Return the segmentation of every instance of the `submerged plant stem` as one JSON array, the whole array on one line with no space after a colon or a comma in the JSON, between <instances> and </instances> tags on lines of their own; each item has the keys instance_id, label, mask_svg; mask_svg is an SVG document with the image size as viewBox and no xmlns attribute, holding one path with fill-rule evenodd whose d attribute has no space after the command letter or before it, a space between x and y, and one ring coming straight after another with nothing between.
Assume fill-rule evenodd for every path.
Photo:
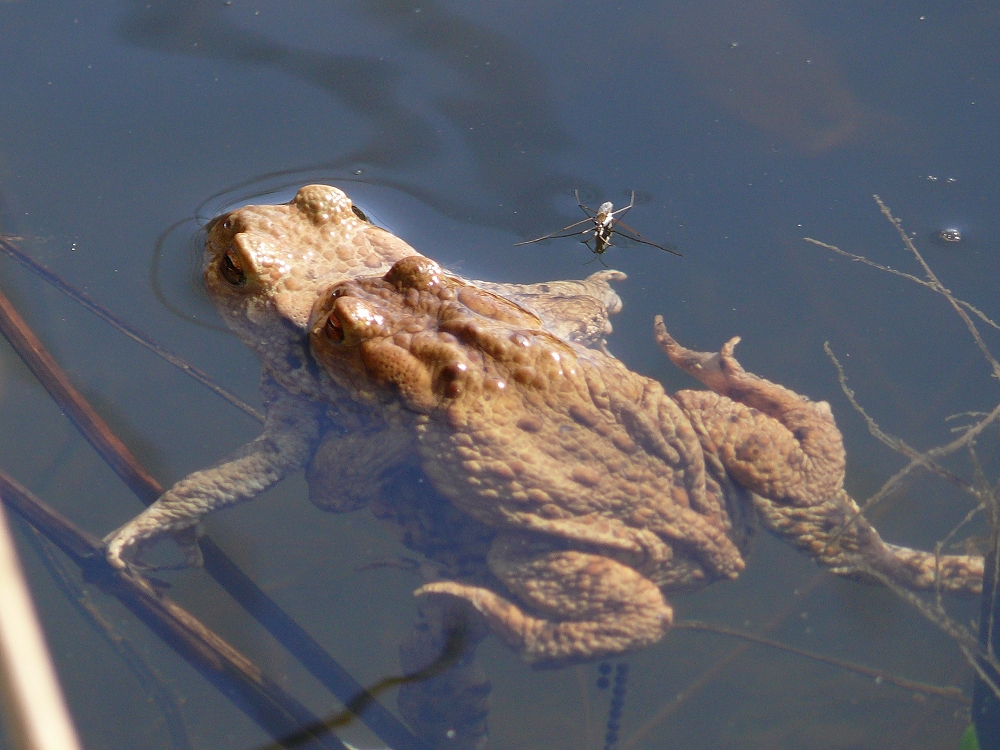
<instances>
[{"instance_id":1,"label":"submerged plant stem","mask_svg":"<svg viewBox=\"0 0 1000 750\"><path fill-rule=\"evenodd\" d=\"M872 678L881 683L891 684L904 689L938 697L966 706L971 704L970 698L958 687L940 686L897 676L882 670L864 666L850 661L793 646L767 637L711 623L694 620L675 622L674 628L716 633L734 637L788 652Z\"/></svg>"},{"instance_id":2,"label":"submerged plant stem","mask_svg":"<svg viewBox=\"0 0 1000 750\"><path fill-rule=\"evenodd\" d=\"M50 269L30 257L8 238L0 235L0 249L22 265L131 339L164 360L255 420L262 423L264 419L264 415L216 383L208 374L167 350L148 336L124 321L84 293L66 282Z\"/></svg>"},{"instance_id":3,"label":"submerged plant stem","mask_svg":"<svg viewBox=\"0 0 1000 750\"><path fill-rule=\"evenodd\" d=\"M843 369L827 344L825 348L836 368L842 389L853 407L861 415L873 436L894 451L909 459L908 463L885 482L876 494L863 503L857 517L899 487L903 479L918 468L923 468L943 478L974 497L977 504L936 548L938 555L946 542L954 537L958 528L966 524L980 511L984 511L991 529L991 548L986 557L978 641L967 628L948 614L944 607L940 590L935 591L934 602L929 602L873 569L868 572L909 603L955 641L978 677L974 697L973 718L979 727L996 726L1000 713L1000 662L997 658L995 641L1000 634L997 624L1000 553L1000 534L998 490L987 481L975 451L976 439L991 425L1000 421L1000 403L987 414L977 412L978 421L969 427L964 427L957 439L922 452L913 448L900 439L883 431L867 413L847 384ZM862 256L847 252L835 246L809 238L805 240L855 261L908 280L943 296L964 324L995 378L1000 378L1000 364L982 338L973 317L994 328L1000 328L990 317L969 303L957 298L945 287L919 251L910 235L879 196L875 194L874 199L924 273L923 278L876 263ZM938 460L963 449L969 452L974 474L972 482L960 477L942 467ZM987 743L990 747L1000 740L999 736Z\"/></svg>"},{"instance_id":4,"label":"submerged plant stem","mask_svg":"<svg viewBox=\"0 0 1000 750\"><path fill-rule=\"evenodd\" d=\"M0 291L0 330L57 403L99 454L145 504L151 504L162 494L163 489L81 395L4 295ZM200 541L206 571L315 677L345 705L369 695L364 687L263 591L210 539L203 537ZM372 697L364 702L358 717L393 750L425 750L424 745L391 713ZM95 540L93 549L80 551L85 557L104 546ZM321 720L311 715L307 725Z\"/></svg>"},{"instance_id":5,"label":"submerged plant stem","mask_svg":"<svg viewBox=\"0 0 1000 750\"><path fill-rule=\"evenodd\" d=\"M5 504L53 541L83 569L88 577L117 598L266 731L276 737L282 737L319 720L312 713L271 680L248 659L176 603L164 596L142 577L128 572L114 571L104 558L102 541L80 529L4 473L0 472L0 496ZM344 744L331 735L317 736L313 739L322 747L345 750Z\"/></svg>"}]
</instances>

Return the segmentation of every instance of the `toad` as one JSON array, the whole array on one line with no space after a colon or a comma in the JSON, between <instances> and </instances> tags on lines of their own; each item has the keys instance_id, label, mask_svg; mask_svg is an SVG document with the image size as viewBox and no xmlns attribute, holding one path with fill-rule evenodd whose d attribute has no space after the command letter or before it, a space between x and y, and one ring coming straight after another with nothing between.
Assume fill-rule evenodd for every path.
<instances>
[{"instance_id":1,"label":"toad","mask_svg":"<svg viewBox=\"0 0 1000 750\"><path fill-rule=\"evenodd\" d=\"M263 361L261 388L267 416L262 434L214 467L193 472L168 489L153 505L106 538L106 557L114 567L142 569L142 550L166 537L177 541L188 564L199 565L198 520L212 511L253 498L295 471L305 468L311 500L324 510L340 512L369 506L408 547L430 562L420 570L477 585L498 585L484 561L495 531L457 509L435 491L415 459L411 434L392 429L380 413L361 405L316 365L308 348L307 327L310 311L321 292L341 280L387 272L394 262L417 252L396 236L372 224L341 190L316 184L302 188L289 204L248 206L223 214L208 225L203 271L207 290L222 319ZM418 619L399 652L404 671L411 674L438 660L449 647L455 626L463 631L463 656L441 675L402 686L398 698L402 713L420 736L458 750L482 746L489 686L473 657L476 644L486 633L479 625L469 628L465 611L425 600L418 608ZM555 337L600 349L611 329L608 318L619 311L622 303L609 282L625 279L621 272L605 270L583 279L526 285L470 282L488 293L513 300L534 314Z\"/></svg>"},{"instance_id":2,"label":"toad","mask_svg":"<svg viewBox=\"0 0 1000 750\"><path fill-rule=\"evenodd\" d=\"M308 349L307 327L310 311L320 293L336 282L362 275L383 274L398 260L417 254L406 242L372 224L342 191L322 184L302 187L289 204L245 206L218 217L208 225L203 270L207 291L225 324L256 352L263 362L261 391L267 415L262 435L213 468L194 472L174 485L149 508L106 538L108 560L118 569L137 561L143 548L167 536L179 542L189 564L201 564L195 540L198 519L215 510L253 498L289 474L306 467L312 501L326 510L340 511L358 508L380 493L396 467L409 461L409 439L389 431L381 416L359 407L314 364ZM621 310L621 301L608 283L625 277L621 272L606 270L584 279L527 285L474 282L494 294L507 296L534 312L555 337L601 348L611 327L607 317Z\"/></svg>"},{"instance_id":3,"label":"toad","mask_svg":"<svg viewBox=\"0 0 1000 750\"><path fill-rule=\"evenodd\" d=\"M812 401L744 370L734 357L735 337L713 355L680 347L657 317L655 339L672 362L710 388L667 395L659 383L631 371L608 353L553 334L532 309L450 274L425 256L401 258L383 277L356 278L336 284L316 304L310 326L313 353L332 379L356 400L412 435L424 470L438 489L458 508L496 531L487 561L501 588L441 580L423 585L416 594L457 598L473 605L492 631L536 666L560 666L642 647L662 638L673 620L665 592L695 588L741 573L748 530L754 519L837 574L862 578L886 576L908 588L977 593L982 585L983 558L933 554L885 544L844 490L845 452L828 403Z\"/></svg>"}]
</instances>

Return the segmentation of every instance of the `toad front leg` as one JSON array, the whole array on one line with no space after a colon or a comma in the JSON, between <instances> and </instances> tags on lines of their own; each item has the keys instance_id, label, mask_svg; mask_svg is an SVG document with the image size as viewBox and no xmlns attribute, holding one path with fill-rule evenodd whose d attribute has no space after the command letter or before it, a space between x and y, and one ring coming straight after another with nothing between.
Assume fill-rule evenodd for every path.
<instances>
[{"instance_id":1,"label":"toad front leg","mask_svg":"<svg viewBox=\"0 0 1000 750\"><path fill-rule=\"evenodd\" d=\"M745 371L732 354L738 338L728 341L719 353L694 352L679 345L666 330L661 317L657 316L654 329L657 341L673 363L707 385L712 391L680 391L674 396L689 417L701 439L706 453L720 461L726 472L754 494L754 505L766 527L838 574L869 579L871 569L913 590L935 589L959 593L980 593L982 585L983 557L967 555L939 555L885 543L862 515L855 501L842 489L846 455L828 403L814 401Z\"/></svg>"},{"instance_id":2,"label":"toad front leg","mask_svg":"<svg viewBox=\"0 0 1000 750\"><path fill-rule=\"evenodd\" d=\"M483 616L490 630L535 666L558 667L644 647L661 639L672 623L673 611L656 585L632 567L597 553L564 549L544 537L512 533L498 535L489 553L489 566L507 588L528 606L524 607L487 588L448 582L426 584L416 591L417 595L444 594L468 600Z\"/></svg>"},{"instance_id":3,"label":"toad front leg","mask_svg":"<svg viewBox=\"0 0 1000 750\"><path fill-rule=\"evenodd\" d=\"M142 549L167 536L173 537L181 547L188 564L201 565L201 557L196 544L195 527L202 517L220 508L251 499L304 465L312 455L318 442L323 405L291 395L265 375L262 387L267 413L263 432L257 439L247 444L226 460L211 468L195 472L178 482L142 513L105 538L107 559L114 568L124 569L139 555Z\"/></svg>"}]
</instances>

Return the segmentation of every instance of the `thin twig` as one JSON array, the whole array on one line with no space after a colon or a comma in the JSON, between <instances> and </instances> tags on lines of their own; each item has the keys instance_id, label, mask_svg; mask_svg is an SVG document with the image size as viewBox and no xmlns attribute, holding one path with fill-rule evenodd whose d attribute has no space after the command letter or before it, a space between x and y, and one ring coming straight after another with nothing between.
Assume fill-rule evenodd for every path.
<instances>
[{"instance_id":1,"label":"thin twig","mask_svg":"<svg viewBox=\"0 0 1000 750\"><path fill-rule=\"evenodd\" d=\"M637 746L639 742L692 698L719 677L725 668L745 654L750 648L750 643L744 642L734 647L720 657L671 700L667 701L662 707L629 735L619 746L619 750L629 750ZM799 601L799 597L803 597L827 579L826 572L818 572L803 586L798 588L798 597L788 599L784 605L762 626L759 632L763 634L771 632L785 621Z\"/></svg>"},{"instance_id":2,"label":"thin twig","mask_svg":"<svg viewBox=\"0 0 1000 750\"><path fill-rule=\"evenodd\" d=\"M871 433L890 448L910 458L909 463L883 484L882 488L862 505L860 513L864 513L896 488L902 480L918 466L926 468L953 482L977 498L980 503L985 501L971 484L939 466L935 459L949 455L971 444L979 434L1000 417L1000 403L978 423L966 429L960 437L952 442L921 453L901 440L884 433L856 400L853 391L847 386L844 371L826 343L824 348L835 364L842 389L854 408L862 415ZM1000 378L1000 364L992 355L966 311L970 311L995 328L1000 328L996 323L976 308L955 298L934 273L903 228L901 220L896 218L877 194L873 197L884 216L888 219L902 239L907 250L913 255L927 276L926 280L870 261L866 258L842 250L838 247L809 238L803 238L808 242L829 249L853 260L905 278L944 296L965 324L977 346L992 369L994 376Z\"/></svg>"},{"instance_id":3,"label":"thin twig","mask_svg":"<svg viewBox=\"0 0 1000 750\"><path fill-rule=\"evenodd\" d=\"M218 396L259 422L264 422L264 415L219 385L206 373L170 352L152 339L95 301L90 296L67 283L54 272L25 253L8 237L0 235L0 249L22 265L131 339L206 387Z\"/></svg>"},{"instance_id":4,"label":"thin twig","mask_svg":"<svg viewBox=\"0 0 1000 750\"><path fill-rule=\"evenodd\" d=\"M972 702L959 687L944 687L900 677L886 671L864 666L850 661L799 648L773 639L721 625L694 620L686 620L674 623L673 627L677 628L723 634L778 649L862 675L874 678L878 683L888 683L904 689L935 696L963 705L968 705Z\"/></svg>"},{"instance_id":5,"label":"thin twig","mask_svg":"<svg viewBox=\"0 0 1000 750\"><path fill-rule=\"evenodd\" d=\"M29 524L24 524L30 532L24 536L32 542L42 562L57 585L79 613L103 639L122 661L147 693L149 701L156 705L165 723L174 750L188 750L192 748L186 723L180 708L180 700L166 685L162 677L143 654L118 632L115 626L94 601L80 580L70 572L64 558L58 557L53 543L48 541L42 532Z\"/></svg>"},{"instance_id":6,"label":"thin twig","mask_svg":"<svg viewBox=\"0 0 1000 750\"><path fill-rule=\"evenodd\" d=\"M133 492L147 505L155 501L164 490L112 431L71 383L65 374L34 335L4 295L0 291L0 330L77 428ZM367 694L365 688L264 592L210 539L202 537L200 541L206 571L315 677L345 705ZM395 750L417 750L426 746L377 700L371 699L365 703L359 718L384 742Z\"/></svg>"},{"instance_id":7,"label":"thin twig","mask_svg":"<svg viewBox=\"0 0 1000 750\"><path fill-rule=\"evenodd\" d=\"M907 249L911 252L923 269L933 287L936 291L944 296L965 324L976 344L986 360L991 366L995 377L1000 378L1000 363L995 359L983 340L976 327L963 308L951 293L939 280L917 249L912 240L903 229L901 220L893 216L891 212L878 195L873 196L883 214L893 225L902 239Z\"/></svg>"},{"instance_id":8,"label":"thin twig","mask_svg":"<svg viewBox=\"0 0 1000 750\"><path fill-rule=\"evenodd\" d=\"M898 584L894 579L866 565L861 561L858 565L901 598L905 600L920 612L923 616L934 624L943 632L957 642L959 646L970 651L986 661L995 669L1000 670L1000 663L992 655L984 653L972 632L949 616L943 611L929 604L915 593Z\"/></svg>"},{"instance_id":9,"label":"thin twig","mask_svg":"<svg viewBox=\"0 0 1000 750\"><path fill-rule=\"evenodd\" d=\"M114 571L104 557L101 541L77 527L6 474L0 472L0 497L5 505L41 531L84 569L88 577L117 598L261 727L275 738L282 738L296 733L304 726L313 726L320 720L269 678L246 657L174 602L157 591L143 577L124 571ZM322 747L345 750L343 743L328 733L316 733L313 739Z\"/></svg>"},{"instance_id":10,"label":"thin twig","mask_svg":"<svg viewBox=\"0 0 1000 750\"><path fill-rule=\"evenodd\" d=\"M841 255L851 260L906 279L912 282L941 294L941 289L931 282L921 279L915 275L892 268L872 261L866 257L845 251L838 247L809 237L802 237L803 240ZM956 299L957 303L978 317L985 323L1000 331L1000 326L976 307L965 301Z\"/></svg>"},{"instance_id":11,"label":"thin twig","mask_svg":"<svg viewBox=\"0 0 1000 750\"><path fill-rule=\"evenodd\" d=\"M160 494L159 486L155 480L110 429L82 395L77 390L12 305L6 296L0 293L0 331L53 398L99 454L134 492L141 498L151 502Z\"/></svg>"},{"instance_id":12,"label":"thin twig","mask_svg":"<svg viewBox=\"0 0 1000 750\"><path fill-rule=\"evenodd\" d=\"M919 466L927 469L952 482L977 499L978 504L935 548L935 560L961 527L967 523L982 509L986 509L991 532L991 552L987 557L983 588L981 619L978 642L967 628L950 617L944 608L939 584L935 589L933 605L858 559L857 565L909 603L958 643L959 647L980 678L974 692L974 711L984 711L982 686L986 686L1000 699L1000 692L995 677L1000 671L993 645L998 573L996 569L1000 561L1000 526L998 522L997 491L989 486L978 460L974 447L977 436L1000 418L1000 404L976 423L961 429L961 436L949 443L920 453L899 439L883 432L857 401L847 384L844 372L827 343L824 348L835 364L842 389L855 410L863 417L871 434L895 451L909 458L909 463L883 484L879 491L865 502L846 527L869 508L898 487L903 478ZM899 276L944 296L966 327L995 377L1000 378L1000 364L987 347L969 313L995 328L1000 328L994 321L969 303L957 299L942 283L927 263L902 225L879 196L875 194L874 199L883 215L889 220L925 274L925 279L878 264L829 244L806 238L810 242L867 265ZM974 473L973 482L959 478L939 465L935 459L950 455L963 447L969 451Z\"/></svg>"},{"instance_id":13,"label":"thin twig","mask_svg":"<svg viewBox=\"0 0 1000 750\"><path fill-rule=\"evenodd\" d=\"M856 399L854 392L847 385L846 376L840 363L826 342L823 349L831 359L838 373L838 378L845 396L866 422L870 433L893 450L911 458L909 463L887 480L877 492L860 505L859 511L851 517L830 541L835 542L857 519L898 488L903 479L919 467L923 467L954 483L982 503L983 499L977 489L967 481L940 466L935 459L947 456L972 444L977 436L996 420L1000 419L1000 403L983 420L965 430L962 435L949 443L921 452L909 446L903 441L882 431Z\"/></svg>"},{"instance_id":14,"label":"thin twig","mask_svg":"<svg viewBox=\"0 0 1000 750\"><path fill-rule=\"evenodd\" d=\"M901 438L885 433L857 400L854 391L848 387L846 375L841 364L833 352L828 342L824 342L824 350L835 366L842 390L855 410L863 417L869 431L873 436L892 450L909 458L914 462L945 479L954 483L966 491L974 494L974 490L971 484L962 478L933 461L930 457L930 452L921 452L909 445ZM963 443L957 447L962 447L968 443Z\"/></svg>"}]
</instances>

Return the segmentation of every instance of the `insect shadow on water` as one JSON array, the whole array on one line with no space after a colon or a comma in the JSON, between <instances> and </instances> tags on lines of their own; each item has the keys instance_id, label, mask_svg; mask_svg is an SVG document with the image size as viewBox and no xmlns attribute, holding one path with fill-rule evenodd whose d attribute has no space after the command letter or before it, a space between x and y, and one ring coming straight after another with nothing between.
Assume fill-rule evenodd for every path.
<instances>
[{"instance_id":1,"label":"insect shadow on water","mask_svg":"<svg viewBox=\"0 0 1000 750\"><path fill-rule=\"evenodd\" d=\"M581 202L578 189L573 192L580 208L585 214L587 218L540 237L514 244L518 246L530 244L544 240L570 237L592 233L587 239L581 240L607 268L602 256L611 247L615 246L612 240L613 235L617 234L631 241L657 248L680 257L681 253L671 246L658 244L648 240L622 221L622 217L634 206L635 190L631 191L630 203L625 207L615 210L613 203L609 201L602 203L596 211ZM582 225L592 225L566 234L562 233Z\"/></svg>"}]
</instances>

